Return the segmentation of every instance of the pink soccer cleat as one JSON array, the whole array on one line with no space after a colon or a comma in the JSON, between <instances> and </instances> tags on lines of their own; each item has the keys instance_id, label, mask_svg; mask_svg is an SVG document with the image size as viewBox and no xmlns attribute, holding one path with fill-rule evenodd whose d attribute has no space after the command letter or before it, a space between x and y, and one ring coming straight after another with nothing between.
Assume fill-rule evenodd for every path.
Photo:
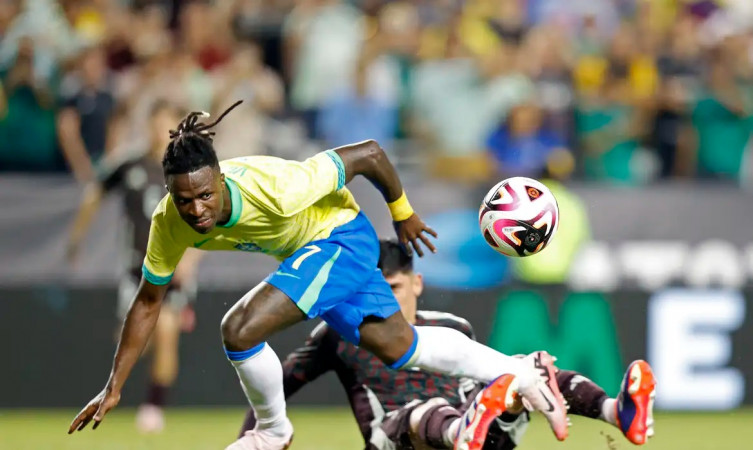
<instances>
[{"instance_id":1,"label":"pink soccer cleat","mask_svg":"<svg viewBox=\"0 0 753 450\"><path fill-rule=\"evenodd\" d=\"M163 409L158 406L150 404L143 404L138 409L136 415L136 426L138 431L145 434L161 433L164 429L165 425L165 419Z\"/></svg>"},{"instance_id":2,"label":"pink soccer cleat","mask_svg":"<svg viewBox=\"0 0 753 450\"><path fill-rule=\"evenodd\" d=\"M480 450L484 445L489 427L493 420L519 402L517 391L517 379L512 375L508 374L501 376L492 382L478 394L473 402L462 417L454 448L456 450Z\"/></svg>"},{"instance_id":3,"label":"pink soccer cleat","mask_svg":"<svg viewBox=\"0 0 753 450\"><path fill-rule=\"evenodd\" d=\"M519 390L524 402L528 408L542 413L548 421L557 439L563 441L568 437L568 427L567 410L564 399L559 389L555 374L554 358L545 351L539 351L530 354L523 358L532 365L533 369L537 372L538 380L525 388Z\"/></svg>"},{"instance_id":4,"label":"pink soccer cleat","mask_svg":"<svg viewBox=\"0 0 753 450\"><path fill-rule=\"evenodd\" d=\"M279 437L266 433L262 430L257 429L246 431L244 435L225 449L226 450L287 450L291 444L293 437L293 429L290 425L290 435L283 437Z\"/></svg>"},{"instance_id":5,"label":"pink soccer cleat","mask_svg":"<svg viewBox=\"0 0 753 450\"><path fill-rule=\"evenodd\" d=\"M618 426L628 440L637 445L643 445L654 433L653 407L655 395L656 381L650 365L645 361L636 359L627 369L622 382L621 389L616 401L616 417Z\"/></svg>"}]
</instances>

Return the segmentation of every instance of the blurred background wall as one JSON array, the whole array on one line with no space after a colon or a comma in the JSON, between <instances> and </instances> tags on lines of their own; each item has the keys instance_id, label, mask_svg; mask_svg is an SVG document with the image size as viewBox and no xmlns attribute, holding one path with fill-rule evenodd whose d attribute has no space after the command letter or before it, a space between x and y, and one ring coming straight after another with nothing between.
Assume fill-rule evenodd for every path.
<instances>
[{"instance_id":1,"label":"blurred background wall","mask_svg":"<svg viewBox=\"0 0 753 450\"><path fill-rule=\"evenodd\" d=\"M123 218L118 194L107 197L78 259L68 257L69 230L84 188L112 164L140 156L149 143L151 107L164 100L184 111L201 110L217 113L239 98L246 102L219 125L215 142L220 159L259 153L301 160L323 149L363 139L377 139L398 167L415 207L439 233L438 252L417 263L429 286L424 306L463 314L478 328L479 339L512 354L547 347L566 365L584 372L613 391L626 363L641 356L654 364L660 384L657 405L667 409L726 409L753 402L753 364L744 351L753 344L753 260L750 135L753 124L753 5L750 1L634 0L569 1L549 0L225 0L221 1L77 0L0 0L0 341L15 344L2 349L9 367L0 373L1 406L77 405L103 377L114 346L116 288L122 265ZM223 359L218 331L223 311L276 266L270 258L239 252L209 255L201 261L197 328L182 345L183 368L174 398L182 404L242 403L233 374ZM545 179L560 202L562 224L553 245L540 255L518 261L501 257L488 248L478 232L476 215L481 197L497 180L513 174ZM388 213L378 193L365 182L355 181L353 191L382 236L392 236ZM39 391L39 355L53 341L60 347L51 358L61 384L72 388ZM313 324L306 323L272 341L281 355L300 343ZM341 401L333 381L298 401L317 403Z\"/></svg>"}]
</instances>

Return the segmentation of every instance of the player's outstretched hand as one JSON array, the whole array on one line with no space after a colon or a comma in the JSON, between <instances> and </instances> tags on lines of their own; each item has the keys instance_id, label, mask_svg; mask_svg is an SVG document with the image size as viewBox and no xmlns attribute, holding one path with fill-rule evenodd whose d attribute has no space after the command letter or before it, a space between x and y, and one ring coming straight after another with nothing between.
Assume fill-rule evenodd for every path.
<instances>
[{"instance_id":1,"label":"player's outstretched hand","mask_svg":"<svg viewBox=\"0 0 753 450\"><path fill-rule=\"evenodd\" d=\"M426 247L433 253L436 253L436 248L424 233L429 234L437 239L437 233L425 224L418 215L414 214L404 221L396 222L395 226L399 241L404 245L407 252L412 256L413 251L411 245L415 250L419 257L423 257L424 253L418 241L421 240Z\"/></svg>"},{"instance_id":2,"label":"player's outstretched hand","mask_svg":"<svg viewBox=\"0 0 753 450\"><path fill-rule=\"evenodd\" d=\"M82 430L88 425L90 421L94 420L93 429L96 429L103 419L105 414L119 403L121 393L112 391L108 388L106 388L101 392L85 406L73 420L69 428L68 434Z\"/></svg>"}]
</instances>

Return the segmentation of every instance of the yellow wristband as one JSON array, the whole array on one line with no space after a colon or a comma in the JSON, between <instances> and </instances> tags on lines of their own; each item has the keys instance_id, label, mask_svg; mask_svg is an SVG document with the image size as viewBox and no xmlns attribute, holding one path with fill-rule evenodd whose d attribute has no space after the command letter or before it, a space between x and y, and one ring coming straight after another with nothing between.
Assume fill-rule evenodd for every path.
<instances>
[{"instance_id":1,"label":"yellow wristband","mask_svg":"<svg viewBox=\"0 0 753 450\"><path fill-rule=\"evenodd\" d=\"M410 204L404 191L403 191L402 195L396 200L392 202L387 205L390 211L392 217L395 222L398 222L406 220L414 214L414 212Z\"/></svg>"}]
</instances>

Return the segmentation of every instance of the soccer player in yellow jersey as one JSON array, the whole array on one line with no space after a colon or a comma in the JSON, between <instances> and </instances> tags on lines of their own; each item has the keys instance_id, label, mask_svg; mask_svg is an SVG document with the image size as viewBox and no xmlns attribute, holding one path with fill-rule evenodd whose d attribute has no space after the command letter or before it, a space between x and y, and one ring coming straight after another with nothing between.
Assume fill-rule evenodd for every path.
<instances>
[{"instance_id":1,"label":"soccer player in yellow jersey","mask_svg":"<svg viewBox=\"0 0 753 450\"><path fill-rule=\"evenodd\" d=\"M437 235L412 211L395 170L376 141L366 141L322 152L300 163L261 155L219 162L212 144L213 128L238 102L209 125L198 121L205 113L190 113L172 134L162 163L168 192L154 211L141 282L126 318L109 378L103 390L83 408L70 425L69 433L82 429L93 419L95 429L108 411L118 404L122 387L154 328L165 292L178 262L187 248L266 252L282 262L277 270L241 298L227 313L220 324L225 353L239 375L241 385L259 420L256 428L227 448L280 450L289 447L294 428L286 416L281 363L266 341L271 335L305 319L320 317L346 339L371 352L395 370L414 367L451 375L471 377L488 384L483 412L460 427L456 448L481 448L489 421L503 412L518 392L535 409L545 414L558 440L567 438L566 408L556 382L552 360L545 360L536 368L473 341L459 331L450 328L410 326L377 265L380 245L376 234L345 185L357 175L365 176L381 191L394 219L399 240L422 257L422 245L436 251L426 234Z\"/></svg>"}]
</instances>

